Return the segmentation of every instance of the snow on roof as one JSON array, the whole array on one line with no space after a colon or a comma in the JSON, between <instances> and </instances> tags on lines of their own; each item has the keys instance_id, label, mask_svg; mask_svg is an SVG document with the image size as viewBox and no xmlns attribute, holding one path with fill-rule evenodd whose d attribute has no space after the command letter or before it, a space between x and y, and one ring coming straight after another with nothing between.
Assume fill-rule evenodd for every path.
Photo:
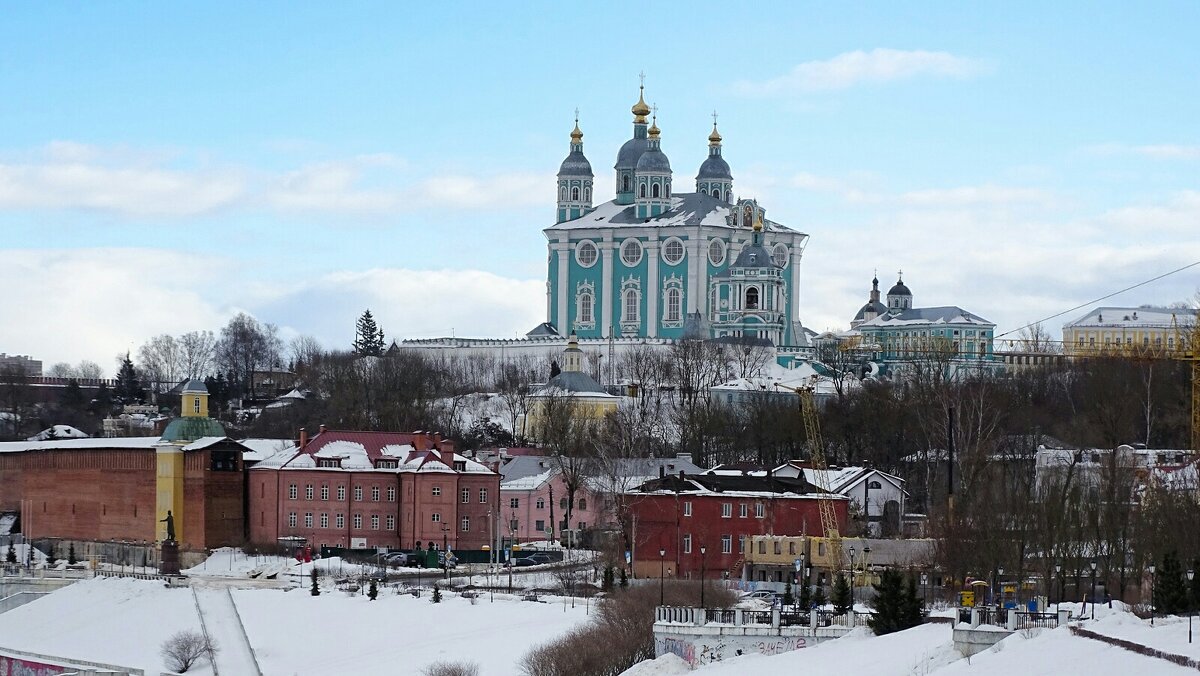
<instances>
[{"instance_id":1,"label":"snow on roof","mask_svg":"<svg viewBox=\"0 0 1200 676\"><path fill-rule=\"evenodd\" d=\"M385 446L381 447L380 451L382 455L392 457L405 458L416 449L410 444L390 444Z\"/></svg>"},{"instance_id":2,"label":"snow on roof","mask_svg":"<svg viewBox=\"0 0 1200 676\"><path fill-rule=\"evenodd\" d=\"M1110 307L1096 307L1083 316L1065 324L1063 328L1088 327L1138 327L1167 328L1172 326L1173 319L1179 324L1186 324L1193 320L1197 311L1193 309L1145 306L1133 308L1129 307Z\"/></svg>"},{"instance_id":3,"label":"snow on roof","mask_svg":"<svg viewBox=\"0 0 1200 676\"><path fill-rule=\"evenodd\" d=\"M143 437L91 438L35 441L0 442L0 453L9 452L15 452L63 450L118 449L152 449L159 441L159 437L155 436Z\"/></svg>"},{"instance_id":4,"label":"snow on roof","mask_svg":"<svg viewBox=\"0 0 1200 676\"><path fill-rule=\"evenodd\" d=\"M373 465L363 444L346 440L335 440L321 446L311 455L316 458L333 458L342 460L340 464L343 469L372 469Z\"/></svg>"},{"instance_id":5,"label":"snow on roof","mask_svg":"<svg viewBox=\"0 0 1200 676\"><path fill-rule=\"evenodd\" d=\"M243 450L243 459L255 462L263 461L278 454L295 450L294 440L286 439L258 438L246 438L239 441L247 450Z\"/></svg>"},{"instance_id":6,"label":"snow on roof","mask_svg":"<svg viewBox=\"0 0 1200 676\"><path fill-rule=\"evenodd\" d=\"M89 438L90 435L72 426L61 424L56 424L27 439L29 441L40 441L56 439L79 438Z\"/></svg>"},{"instance_id":7,"label":"snow on roof","mask_svg":"<svg viewBox=\"0 0 1200 676\"><path fill-rule=\"evenodd\" d=\"M0 535L9 535L17 521L17 514L9 513L0 514Z\"/></svg>"},{"instance_id":8,"label":"snow on roof","mask_svg":"<svg viewBox=\"0 0 1200 676\"><path fill-rule=\"evenodd\" d=\"M184 451L188 451L201 450L220 442L225 441L232 441L228 437L222 436L210 436L200 438L186 445L181 449Z\"/></svg>"},{"instance_id":9,"label":"snow on roof","mask_svg":"<svg viewBox=\"0 0 1200 676\"><path fill-rule=\"evenodd\" d=\"M907 309L895 314L884 314L867 321L857 327L860 331L866 329L891 328L906 326L935 324L942 325L960 325L994 327L993 323L981 317L956 306L941 306L943 307L920 308Z\"/></svg>"},{"instance_id":10,"label":"snow on roof","mask_svg":"<svg viewBox=\"0 0 1200 676\"><path fill-rule=\"evenodd\" d=\"M599 227L629 226L642 227L657 227L691 225L734 227L727 220L734 206L703 193L675 193L670 202L670 208L661 215L649 219L637 217L635 205L621 205L612 200L597 205L595 209L576 219L557 224L546 230L581 229ZM769 232L797 232L774 221L764 220L764 229Z\"/></svg>"},{"instance_id":11,"label":"snow on roof","mask_svg":"<svg viewBox=\"0 0 1200 676\"><path fill-rule=\"evenodd\" d=\"M501 490L534 490L540 487L556 473L556 469L547 469L540 473L501 482Z\"/></svg>"}]
</instances>

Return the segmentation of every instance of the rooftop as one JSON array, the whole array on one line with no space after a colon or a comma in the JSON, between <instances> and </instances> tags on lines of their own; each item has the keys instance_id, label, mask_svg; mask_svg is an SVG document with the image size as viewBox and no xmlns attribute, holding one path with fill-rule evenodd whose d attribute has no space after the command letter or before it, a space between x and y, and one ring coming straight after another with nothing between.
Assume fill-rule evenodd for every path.
<instances>
[{"instance_id":1,"label":"rooftop","mask_svg":"<svg viewBox=\"0 0 1200 676\"><path fill-rule=\"evenodd\" d=\"M962 325L988 327L994 328L995 324L981 317L956 306L945 306L926 308L912 308L896 313L883 314L858 326L859 331L875 328L896 328L905 326L934 324L951 325Z\"/></svg>"},{"instance_id":2,"label":"rooftop","mask_svg":"<svg viewBox=\"0 0 1200 676\"><path fill-rule=\"evenodd\" d=\"M559 223L545 230L556 230L622 226L641 227L692 226L701 225L731 227L727 220L734 206L716 198L702 193L674 193L670 201L670 209L655 218L637 218L635 205L619 205L615 200L601 203L591 211L576 219ZM794 233L798 231L772 221L764 221L764 230L768 232L779 232Z\"/></svg>"}]
</instances>

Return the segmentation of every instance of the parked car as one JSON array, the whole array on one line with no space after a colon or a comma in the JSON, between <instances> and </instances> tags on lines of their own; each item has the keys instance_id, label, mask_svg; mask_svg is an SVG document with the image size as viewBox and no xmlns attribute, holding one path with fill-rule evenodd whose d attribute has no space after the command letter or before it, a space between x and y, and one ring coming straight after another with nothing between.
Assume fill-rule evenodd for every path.
<instances>
[{"instance_id":1,"label":"parked car","mask_svg":"<svg viewBox=\"0 0 1200 676\"><path fill-rule=\"evenodd\" d=\"M534 554L524 557L515 559L514 564L519 567L539 565L547 564L552 562L552 558L547 555L543 554Z\"/></svg>"},{"instance_id":2,"label":"parked car","mask_svg":"<svg viewBox=\"0 0 1200 676\"><path fill-rule=\"evenodd\" d=\"M393 552L385 555L384 560L387 565L395 567L404 567L409 565L409 554L402 552Z\"/></svg>"}]
</instances>

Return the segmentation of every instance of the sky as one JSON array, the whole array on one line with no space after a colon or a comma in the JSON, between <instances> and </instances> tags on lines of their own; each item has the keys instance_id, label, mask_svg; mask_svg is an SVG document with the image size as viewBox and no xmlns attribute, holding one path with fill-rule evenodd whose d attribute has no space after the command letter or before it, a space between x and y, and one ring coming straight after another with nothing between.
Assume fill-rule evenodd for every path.
<instances>
[{"instance_id":1,"label":"sky","mask_svg":"<svg viewBox=\"0 0 1200 676\"><path fill-rule=\"evenodd\" d=\"M53 362L89 359L115 371L114 357L158 334L220 328L239 311L277 325L285 338L309 334L331 348L349 347L357 315L369 307L390 339L439 336L514 337L545 319L546 228L554 222L554 180L577 109L600 200L611 198L616 150L629 137L640 72L680 189L693 184L716 110L737 196L758 198L772 219L811 235L802 264L800 319L814 330L842 329L866 299L876 269L885 292L901 270L918 306L959 305L1008 331L1200 260L1200 3L537 3L49 3L9 6L0 22L0 283L0 351ZM1196 298L1200 266L1106 300L1105 305L1167 304ZM1056 335L1081 309L1044 323Z\"/></svg>"}]
</instances>

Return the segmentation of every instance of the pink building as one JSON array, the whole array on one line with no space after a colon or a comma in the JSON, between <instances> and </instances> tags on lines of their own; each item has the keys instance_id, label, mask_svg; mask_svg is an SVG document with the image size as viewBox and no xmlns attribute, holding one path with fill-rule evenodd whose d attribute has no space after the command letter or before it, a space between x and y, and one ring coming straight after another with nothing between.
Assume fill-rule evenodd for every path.
<instances>
[{"instance_id":1,"label":"pink building","mask_svg":"<svg viewBox=\"0 0 1200 676\"><path fill-rule=\"evenodd\" d=\"M335 431L322 431L309 440L302 430L299 442L260 461L248 473L248 510L250 541L269 544L283 537L304 537L310 544L357 548L442 548L443 543L454 549L477 550L492 541L492 522L499 508L500 476L485 466L455 453L452 441L443 441L439 434Z\"/></svg>"},{"instance_id":2,"label":"pink building","mask_svg":"<svg viewBox=\"0 0 1200 676\"><path fill-rule=\"evenodd\" d=\"M499 471L503 476L501 486L501 519L508 525L504 535L521 542L561 538L565 529L612 528L616 526L616 515L612 513L612 494L624 492L649 480L681 471L692 473L703 471L691 462L690 454L681 454L672 458L636 458L619 461L620 467L604 476L598 473L585 479L582 487L576 492L569 525L566 521L567 506L567 489L556 460L548 456L523 455L512 457L502 456Z\"/></svg>"}]
</instances>

